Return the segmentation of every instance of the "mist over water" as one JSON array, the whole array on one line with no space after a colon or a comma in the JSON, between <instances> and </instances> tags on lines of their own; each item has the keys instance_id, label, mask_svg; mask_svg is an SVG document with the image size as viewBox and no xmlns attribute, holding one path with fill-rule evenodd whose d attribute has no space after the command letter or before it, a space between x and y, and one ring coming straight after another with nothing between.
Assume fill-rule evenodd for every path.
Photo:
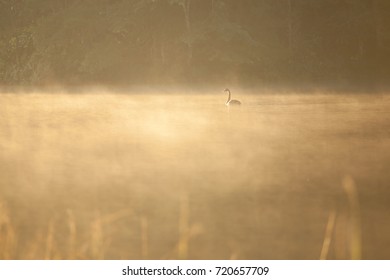
<instances>
[{"instance_id":1,"label":"mist over water","mask_svg":"<svg viewBox=\"0 0 390 280\"><path fill-rule=\"evenodd\" d=\"M335 224L327 257L333 259L351 258L353 236L357 236L354 217L359 219L361 257L367 259L390 259L390 196L388 167L390 163L390 99L388 95L372 94L324 94L277 93L258 95L234 89L232 97L241 101L243 106L232 108L225 107L226 95L218 92L185 93L180 91L170 94L136 92L129 94L95 93L73 94L0 94L0 230L3 226L1 246L6 249L0 258L119 259L319 259L330 214L336 212ZM360 208L351 210L348 194L342 186L348 179L356 190Z\"/></svg>"}]
</instances>

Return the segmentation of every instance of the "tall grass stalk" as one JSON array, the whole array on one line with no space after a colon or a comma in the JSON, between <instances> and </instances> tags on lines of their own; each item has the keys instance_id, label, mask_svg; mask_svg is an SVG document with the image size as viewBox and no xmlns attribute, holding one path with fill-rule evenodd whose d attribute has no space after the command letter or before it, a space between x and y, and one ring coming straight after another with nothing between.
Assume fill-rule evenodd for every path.
<instances>
[{"instance_id":1,"label":"tall grass stalk","mask_svg":"<svg viewBox=\"0 0 390 280\"><path fill-rule=\"evenodd\" d=\"M8 210L5 204L0 200L0 258L4 260L5 259L13 259L15 256L17 241L16 234L9 215Z\"/></svg>"},{"instance_id":2,"label":"tall grass stalk","mask_svg":"<svg viewBox=\"0 0 390 280\"><path fill-rule=\"evenodd\" d=\"M46 246L44 259L47 260L53 259L54 255L54 245L55 247L54 240L54 225L53 221L50 221L48 225L47 233L46 238Z\"/></svg>"},{"instance_id":3,"label":"tall grass stalk","mask_svg":"<svg viewBox=\"0 0 390 280\"><path fill-rule=\"evenodd\" d=\"M343 180L342 186L347 196L350 213L350 225L349 229L350 229L349 235L350 239L349 246L350 244L350 256L352 260L357 260L362 258L362 238L361 229L360 208L358 194L356 186L354 181L352 177L346 176Z\"/></svg>"},{"instance_id":4,"label":"tall grass stalk","mask_svg":"<svg viewBox=\"0 0 390 280\"><path fill-rule=\"evenodd\" d=\"M189 246L190 231L189 226L189 203L188 194L186 193L182 193L180 199L179 225L179 232L178 253L178 258L181 259L187 259Z\"/></svg>"},{"instance_id":5,"label":"tall grass stalk","mask_svg":"<svg viewBox=\"0 0 390 280\"><path fill-rule=\"evenodd\" d=\"M76 241L77 229L75 220L74 215L72 210L68 209L67 212L67 223L69 231L68 246L68 259L73 259L71 258L79 257L79 254L77 254L76 247Z\"/></svg>"},{"instance_id":6,"label":"tall grass stalk","mask_svg":"<svg viewBox=\"0 0 390 280\"><path fill-rule=\"evenodd\" d=\"M332 210L329 215L329 216L326 228L325 235L321 252L320 256L320 260L324 260L327 259L328 254L330 246L332 239L334 228L336 217L336 211L334 210Z\"/></svg>"},{"instance_id":7,"label":"tall grass stalk","mask_svg":"<svg viewBox=\"0 0 390 280\"><path fill-rule=\"evenodd\" d=\"M146 217L142 217L140 221L141 233L141 255L143 259L148 259L148 220Z\"/></svg>"}]
</instances>

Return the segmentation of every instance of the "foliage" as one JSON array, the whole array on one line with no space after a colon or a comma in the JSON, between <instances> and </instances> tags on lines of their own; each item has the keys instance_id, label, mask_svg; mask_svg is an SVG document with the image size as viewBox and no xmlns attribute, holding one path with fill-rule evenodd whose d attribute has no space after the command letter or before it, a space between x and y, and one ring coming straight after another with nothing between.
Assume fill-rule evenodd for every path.
<instances>
[{"instance_id":1,"label":"foliage","mask_svg":"<svg viewBox=\"0 0 390 280\"><path fill-rule=\"evenodd\" d=\"M339 83L354 84L358 81L365 84L385 81L390 64L390 19L390 5L384 0L328 0L314 1L292 0L245 0L241 1L225 0L131 0L84 0L46 0L42 1L22 0L0 1L0 85L39 85L62 84L66 85L101 84L126 85L152 83L193 83L201 80L207 83L223 82L233 77L242 82L269 82L283 84L295 82L306 83Z\"/></svg>"}]
</instances>

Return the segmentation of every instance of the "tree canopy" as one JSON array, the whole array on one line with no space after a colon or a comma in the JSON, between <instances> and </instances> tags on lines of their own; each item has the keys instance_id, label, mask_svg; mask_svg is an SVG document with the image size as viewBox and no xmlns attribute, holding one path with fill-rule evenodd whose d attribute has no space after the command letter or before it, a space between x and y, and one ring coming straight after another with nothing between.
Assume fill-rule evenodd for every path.
<instances>
[{"instance_id":1,"label":"tree canopy","mask_svg":"<svg viewBox=\"0 0 390 280\"><path fill-rule=\"evenodd\" d=\"M386 85L390 67L390 2L386 0L320 0L316 1L298 0L80 0L2 0L0 4L0 86L17 85L116 85L121 86L151 84L205 84L224 83L297 85Z\"/></svg>"}]
</instances>

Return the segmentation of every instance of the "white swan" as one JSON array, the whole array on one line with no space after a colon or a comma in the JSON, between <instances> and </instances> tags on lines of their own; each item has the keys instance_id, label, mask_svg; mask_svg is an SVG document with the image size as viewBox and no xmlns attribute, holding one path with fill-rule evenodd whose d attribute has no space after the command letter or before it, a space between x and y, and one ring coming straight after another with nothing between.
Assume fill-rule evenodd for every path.
<instances>
[{"instance_id":1,"label":"white swan","mask_svg":"<svg viewBox=\"0 0 390 280\"><path fill-rule=\"evenodd\" d=\"M241 102L238 100L231 99L231 93L229 89L227 87L224 91L224 92L228 92L228 99L225 104L227 105L225 106L232 106L241 105Z\"/></svg>"}]
</instances>

